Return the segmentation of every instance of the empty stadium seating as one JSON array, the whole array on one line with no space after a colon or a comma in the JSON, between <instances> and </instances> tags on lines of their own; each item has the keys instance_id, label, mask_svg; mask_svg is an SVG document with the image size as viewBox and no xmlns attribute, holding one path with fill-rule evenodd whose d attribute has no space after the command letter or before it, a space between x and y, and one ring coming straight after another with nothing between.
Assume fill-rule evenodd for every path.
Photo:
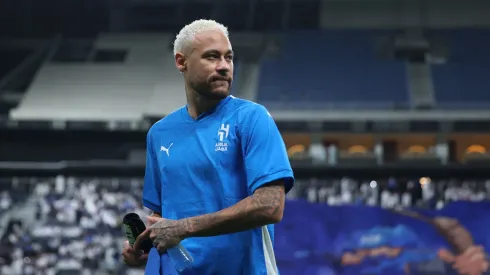
<instances>
[{"instance_id":1,"label":"empty stadium seating","mask_svg":"<svg viewBox=\"0 0 490 275\"><path fill-rule=\"evenodd\" d=\"M307 108L312 109L382 109L409 106L409 100L405 62L379 58L376 53L379 39L391 35L394 31L354 30L327 30L323 31L299 31L286 33L277 54L261 57L256 100L270 108L283 110ZM48 63L43 66L19 106L9 114L15 119L41 119L138 120L145 116L162 116L181 106L186 102L180 74L176 70L169 45L174 36L100 34L94 45L95 49L123 49L128 51L126 60L122 63L113 64L95 63ZM450 49L447 63L431 65L436 99L439 107L490 107L490 79L486 74L490 69L490 55L485 51L490 45L490 30L463 29L459 30L442 30L426 32L429 38L435 37ZM236 94L245 86L241 83ZM256 86L252 83L245 83L252 88Z\"/></svg>"},{"instance_id":2,"label":"empty stadium seating","mask_svg":"<svg viewBox=\"0 0 490 275\"><path fill-rule=\"evenodd\" d=\"M352 107L388 107L398 103L406 103L408 99L405 70L405 64L401 62L379 59L375 54L375 39L388 33L380 31L322 31L320 32L300 32L290 33L286 35L279 54L275 57L270 57L262 61L258 100L264 103L270 108L274 106L273 101L283 101L291 107L328 108L333 105L341 108Z\"/></svg>"},{"instance_id":3,"label":"empty stadium seating","mask_svg":"<svg viewBox=\"0 0 490 275\"><path fill-rule=\"evenodd\" d=\"M157 114L162 116L185 104L185 95L182 85L181 76L175 68L172 55L168 46L171 36L119 35L108 35L99 37L94 46L99 49L128 49L128 56L124 62L115 64L93 63L49 63L44 65L39 72L18 108L10 112L13 119L105 120L139 120L146 114Z\"/></svg>"},{"instance_id":4,"label":"empty stadium seating","mask_svg":"<svg viewBox=\"0 0 490 275\"><path fill-rule=\"evenodd\" d=\"M147 106L158 76L158 69L147 66L95 65L80 65L50 64L44 66L39 73L31 88L27 93L19 108L11 114L13 118L51 119L86 119L90 120L109 119L120 119L135 120L140 118L143 106Z\"/></svg>"},{"instance_id":5,"label":"empty stadium seating","mask_svg":"<svg viewBox=\"0 0 490 275\"><path fill-rule=\"evenodd\" d=\"M449 54L447 62L442 64L432 65L432 71L436 99L440 107L483 107L487 108L490 107L490 54L487 52L490 47L490 30L467 29L455 30L431 31L429 35L443 40L448 48Z\"/></svg>"}]
</instances>

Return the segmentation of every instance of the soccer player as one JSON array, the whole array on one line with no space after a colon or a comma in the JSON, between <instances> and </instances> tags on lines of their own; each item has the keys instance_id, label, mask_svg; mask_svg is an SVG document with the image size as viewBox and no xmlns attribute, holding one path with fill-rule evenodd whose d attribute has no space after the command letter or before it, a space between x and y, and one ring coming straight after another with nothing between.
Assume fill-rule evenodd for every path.
<instances>
[{"instance_id":1,"label":"soccer player","mask_svg":"<svg viewBox=\"0 0 490 275\"><path fill-rule=\"evenodd\" d=\"M274 231L273 224L282 220L286 193L293 187L293 174L287 155L285 145L274 121L266 109L259 104L233 97L229 93L232 84L233 68L233 52L226 27L212 20L197 20L184 27L175 38L174 53L176 67L183 74L187 101L187 105L170 114L152 126L147 135L147 160L143 196L143 204L154 212L148 223L154 224L139 236L132 249L127 243L123 253L126 264L133 266L143 266L146 262L146 274L178 274L165 253L167 249L181 243L190 253L194 259L193 266L182 274L217 275L270 275L278 273L273 251ZM155 246L147 256L138 253L140 241L149 237Z\"/></svg>"}]
</instances>

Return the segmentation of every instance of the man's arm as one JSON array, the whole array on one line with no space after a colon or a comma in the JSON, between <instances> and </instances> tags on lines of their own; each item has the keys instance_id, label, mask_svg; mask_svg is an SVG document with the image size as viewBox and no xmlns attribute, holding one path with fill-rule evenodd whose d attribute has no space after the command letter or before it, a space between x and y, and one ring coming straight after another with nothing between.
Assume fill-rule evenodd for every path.
<instances>
[{"instance_id":1,"label":"man's arm","mask_svg":"<svg viewBox=\"0 0 490 275\"><path fill-rule=\"evenodd\" d=\"M134 248L139 248L142 242L149 237L159 252L164 253L168 248L176 245L182 240L189 237L197 237L214 236L239 232L278 222L282 219L285 199L285 189L283 180L277 180L257 188L253 194L244 199L232 206L217 212L178 220L171 220L163 218L148 218L151 226L144 232L138 236L134 244Z\"/></svg>"},{"instance_id":2,"label":"man's arm","mask_svg":"<svg viewBox=\"0 0 490 275\"><path fill-rule=\"evenodd\" d=\"M198 237L213 236L244 231L259 227L264 225L276 223L282 220L285 200L285 192L284 185L280 179L259 188L250 196L240 201L232 206L217 212L179 220L180 225L178 228L184 232L178 235L186 237Z\"/></svg>"}]
</instances>

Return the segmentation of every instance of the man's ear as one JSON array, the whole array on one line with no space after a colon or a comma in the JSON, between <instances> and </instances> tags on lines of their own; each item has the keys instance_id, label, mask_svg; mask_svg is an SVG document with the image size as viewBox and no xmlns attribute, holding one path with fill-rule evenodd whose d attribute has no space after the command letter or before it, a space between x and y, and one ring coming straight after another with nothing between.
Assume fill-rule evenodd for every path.
<instances>
[{"instance_id":1,"label":"man's ear","mask_svg":"<svg viewBox=\"0 0 490 275\"><path fill-rule=\"evenodd\" d=\"M187 60L185 56L181 53L179 52L175 54L175 63L178 70L182 73L184 73L186 70Z\"/></svg>"}]
</instances>

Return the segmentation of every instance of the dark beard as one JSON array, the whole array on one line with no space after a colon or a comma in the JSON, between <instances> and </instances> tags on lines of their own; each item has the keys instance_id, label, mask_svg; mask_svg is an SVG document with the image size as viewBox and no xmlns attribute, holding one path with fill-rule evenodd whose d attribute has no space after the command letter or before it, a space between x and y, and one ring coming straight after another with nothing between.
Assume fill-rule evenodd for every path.
<instances>
[{"instance_id":1,"label":"dark beard","mask_svg":"<svg viewBox=\"0 0 490 275\"><path fill-rule=\"evenodd\" d=\"M220 100L225 98L229 95L229 91L228 90L225 94L224 92L216 93L211 92L211 90L208 85L204 84L205 85L195 85L197 86L192 88L201 96L206 99L211 100Z\"/></svg>"}]
</instances>

